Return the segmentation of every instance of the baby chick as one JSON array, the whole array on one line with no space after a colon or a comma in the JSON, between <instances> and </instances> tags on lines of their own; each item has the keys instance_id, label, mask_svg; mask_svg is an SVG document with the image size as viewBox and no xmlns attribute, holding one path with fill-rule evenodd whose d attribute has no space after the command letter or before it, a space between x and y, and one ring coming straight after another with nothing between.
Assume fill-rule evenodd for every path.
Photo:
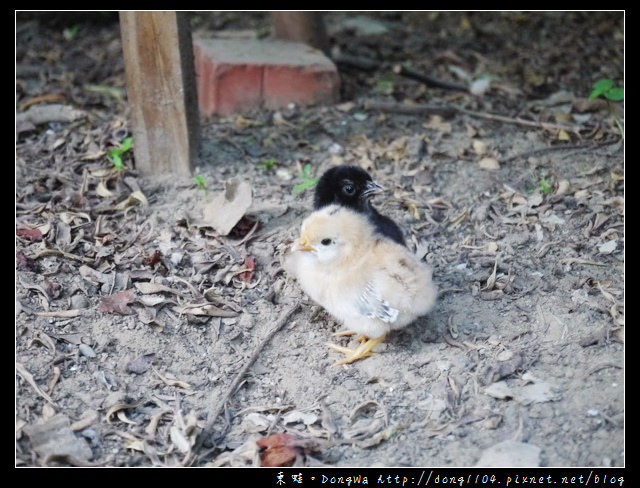
<instances>
[{"instance_id":1,"label":"baby chick","mask_svg":"<svg viewBox=\"0 0 640 488\"><path fill-rule=\"evenodd\" d=\"M437 291L432 279L432 270L406 247L380 235L365 215L340 205L332 204L315 211L304 220L299 238L293 245L284 262L285 269L295 276L302 289L348 330L368 339L355 349L330 346L346 354L347 358L337 364L350 363L370 355L374 346L383 340L390 331L403 328L432 309L436 301Z\"/></svg>"},{"instance_id":2,"label":"baby chick","mask_svg":"<svg viewBox=\"0 0 640 488\"><path fill-rule=\"evenodd\" d=\"M377 231L402 245L406 244L402 231L392 219L379 213L372 205L370 201L372 197L383 191L382 187L375 183L370 175L362 168L352 165L341 165L328 169L317 182L314 197L314 209L319 209L330 204L337 204L345 206L364 214L373 222Z\"/></svg>"}]
</instances>

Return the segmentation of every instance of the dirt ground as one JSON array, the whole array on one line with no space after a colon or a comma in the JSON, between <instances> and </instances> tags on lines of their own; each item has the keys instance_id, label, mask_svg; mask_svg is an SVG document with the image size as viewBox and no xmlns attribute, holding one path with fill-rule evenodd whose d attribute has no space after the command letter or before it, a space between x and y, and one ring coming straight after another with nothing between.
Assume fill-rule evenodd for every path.
<instances>
[{"instance_id":1,"label":"dirt ground","mask_svg":"<svg viewBox=\"0 0 640 488\"><path fill-rule=\"evenodd\" d=\"M16 466L274 466L393 467L439 466L620 467L625 466L624 271L624 179L623 102L587 101L593 83L605 77L624 85L624 13L415 12L329 13L325 17L342 80L340 105L263 111L205 121L201 159L193 177L139 176L130 150L121 155L126 169L117 172L108 154L129 135L123 65L117 17L40 17L24 13L16 19ZM411 248L432 265L441 296L433 312L381 343L375 355L350 365L334 366L340 355L325 344L352 342L323 310L309 301L281 267L281 258L311 208L313 188L294 193L307 164L312 180L333 164L361 164L387 190L373 202L402 226ZM271 36L268 18L262 13L210 12L193 15L194 36ZM249 186L252 199L233 202L239 221L228 234L212 227L208 216L230 182ZM397 64L475 91L429 85L392 71ZM370 61L371 69L357 68L346 56ZM448 108L439 114L429 111L427 105Z\"/></svg>"}]
</instances>

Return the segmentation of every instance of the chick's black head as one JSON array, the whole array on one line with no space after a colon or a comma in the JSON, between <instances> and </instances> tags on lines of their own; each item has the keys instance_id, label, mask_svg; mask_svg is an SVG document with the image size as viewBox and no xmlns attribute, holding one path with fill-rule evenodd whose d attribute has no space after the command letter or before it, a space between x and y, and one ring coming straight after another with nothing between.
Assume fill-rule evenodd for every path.
<instances>
[{"instance_id":1,"label":"chick's black head","mask_svg":"<svg viewBox=\"0 0 640 488\"><path fill-rule=\"evenodd\" d=\"M351 165L340 165L332 168L326 171L318 181L316 186L314 198L314 208L318 209L333 203L349 207L355 210L363 211L369 209L369 199L374 195L383 189L374 182L369 174L360 167Z\"/></svg>"}]
</instances>

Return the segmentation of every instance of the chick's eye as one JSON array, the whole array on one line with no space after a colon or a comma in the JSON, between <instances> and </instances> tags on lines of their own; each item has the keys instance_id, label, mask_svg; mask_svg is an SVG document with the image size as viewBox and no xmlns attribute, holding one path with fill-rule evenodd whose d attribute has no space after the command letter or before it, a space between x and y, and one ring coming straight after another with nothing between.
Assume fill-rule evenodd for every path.
<instances>
[{"instance_id":1,"label":"chick's eye","mask_svg":"<svg viewBox=\"0 0 640 488\"><path fill-rule=\"evenodd\" d=\"M329 238L325 238L321 240L321 244L324 246L327 246L331 244L332 242L333 241Z\"/></svg>"},{"instance_id":2,"label":"chick's eye","mask_svg":"<svg viewBox=\"0 0 640 488\"><path fill-rule=\"evenodd\" d=\"M352 182L348 181L346 182L345 182L342 188L344 193L347 195L352 196L355 194L355 186Z\"/></svg>"}]
</instances>

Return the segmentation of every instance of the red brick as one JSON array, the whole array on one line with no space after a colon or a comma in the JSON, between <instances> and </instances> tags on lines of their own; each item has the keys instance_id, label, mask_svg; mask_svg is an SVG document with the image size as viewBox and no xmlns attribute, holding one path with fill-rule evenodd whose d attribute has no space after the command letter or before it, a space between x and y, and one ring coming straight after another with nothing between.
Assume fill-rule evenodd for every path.
<instances>
[{"instance_id":1,"label":"red brick","mask_svg":"<svg viewBox=\"0 0 640 488\"><path fill-rule=\"evenodd\" d=\"M257 40L197 39L193 42L200 113L204 116L238 113L257 108L280 109L292 102L300 106L315 104L333 104L339 100L339 77L335 65L321 52L301 43L271 40Z\"/></svg>"}]
</instances>

